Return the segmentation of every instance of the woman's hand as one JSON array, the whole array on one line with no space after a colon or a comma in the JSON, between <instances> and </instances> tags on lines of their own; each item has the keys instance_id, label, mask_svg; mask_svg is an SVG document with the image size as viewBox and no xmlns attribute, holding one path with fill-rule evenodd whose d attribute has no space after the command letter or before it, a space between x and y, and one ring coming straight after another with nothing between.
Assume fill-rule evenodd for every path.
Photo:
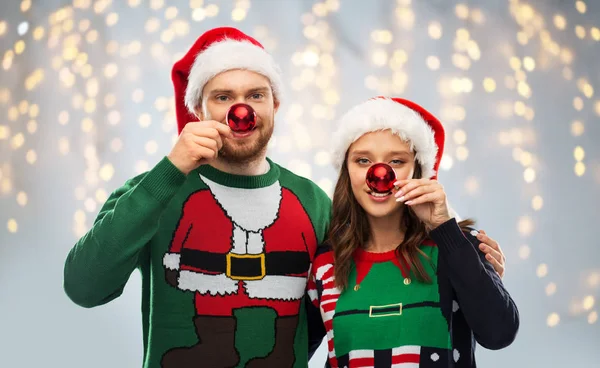
<instances>
[{"instance_id":1,"label":"woman's hand","mask_svg":"<svg viewBox=\"0 0 600 368\"><path fill-rule=\"evenodd\" d=\"M452 218L449 213L446 194L442 185L435 180L425 179L409 179L397 181L395 184L399 191L395 194L397 202L402 202L411 208L420 220L424 222L428 230L432 230Z\"/></svg>"}]
</instances>

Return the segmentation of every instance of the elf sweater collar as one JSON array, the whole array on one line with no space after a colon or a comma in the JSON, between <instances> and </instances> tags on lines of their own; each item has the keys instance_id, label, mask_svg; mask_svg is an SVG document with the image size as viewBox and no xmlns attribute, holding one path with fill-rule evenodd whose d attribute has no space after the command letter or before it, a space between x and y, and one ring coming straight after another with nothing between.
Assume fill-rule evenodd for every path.
<instances>
[{"instance_id":1,"label":"elf sweater collar","mask_svg":"<svg viewBox=\"0 0 600 368\"><path fill-rule=\"evenodd\" d=\"M359 285L366 276L375 262L376 263L382 263L391 261L393 263L399 268L403 276L405 285L409 285L411 283L410 272L410 268L409 264L402 255L393 250L381 253L369 252L361 248L357 248L355 251L353 256L357 272L356 281L356 285ZM434 242L428 239L422 243L426 246L435 246Z\"/></svg>"}]
</instances>

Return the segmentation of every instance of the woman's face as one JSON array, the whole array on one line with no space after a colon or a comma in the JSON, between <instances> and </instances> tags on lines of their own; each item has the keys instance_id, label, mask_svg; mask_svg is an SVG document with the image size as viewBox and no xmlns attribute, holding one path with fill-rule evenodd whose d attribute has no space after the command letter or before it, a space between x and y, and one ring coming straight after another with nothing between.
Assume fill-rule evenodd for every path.
<instances>
[{"instance_id":1,"label":"woman's face","mask_svg":"<svg viewBox=\"0 0 600 368\"><path fill-rule=\"evenodd\" d=\"M347 164L353 194L357 201L367 214L376 218L386 217L398 213L404 204L397 202L392 191L383 195L372 192L366 183L366 175L369 167L376 163L386 163L394 169L398 180L412 178L415 166L414 154L410 149L410 145L389 130L366 133L350 146L348 153Z\"/></svg>"}]
</instances>

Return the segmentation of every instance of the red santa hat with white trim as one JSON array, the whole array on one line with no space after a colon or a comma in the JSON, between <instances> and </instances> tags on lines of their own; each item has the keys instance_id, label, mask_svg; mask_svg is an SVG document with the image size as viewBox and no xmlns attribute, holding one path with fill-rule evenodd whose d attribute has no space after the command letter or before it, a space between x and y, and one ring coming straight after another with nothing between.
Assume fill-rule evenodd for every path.
<instances>
[{"instance_id":1,"label":"red santa hat with white trim","mask_svg":"<svg viewBox=\"0 0 600 368\"><path fill-rule=\"evenodd\" d=\"M445 136L444 128L437 118L422 107L411 101L399 98L376 97L354 107L339 119L338 128L333 137L333 162L338 171L344 163L347 151L350 145L366 133L389 129L410 144L411 148L416 152L415 159L421 166L423 178L436 179L444 148Z\"/></svg>"},{"instance_id":2,"label":"red santa hat with white trim","mask_svg":"<svg viewBox=\"0 0 600 368\"><path fill-rule=\"evenodd\" d=\"M376 97L356 106L350 110L339 119L338 128L333 137L333 163L338 171L344 163L347 151L351 144L367 133L389 129L410 144L411 149L416 153L415 158L422 170L422 178L437 179L440 164L444 149L445 139L445 131L440 121L428 111L414 102L400 98ZM460 222L461 219L457 212L449 205L450 214Z\"/></svg>"},{"instance_id":3,"label":"red santa hat with white trim","mask_svg":"<svg viewBox=\"0 0 600 368\"><path fill-rule=\"evenodd\" d=\"M201 102L203 89L211 79L219 74L230 70L241 69L253 71L267 77L270 81L274 96L277 101L281 101L283 84L280 69L272 57L257 40L235 28L229 27L220 27L208 31L199 37L182 59L175 63L172 70L172 80L174 85L177 121L179 133L188 122L199 121L194 112Z\"/></svg>"}]
</instances>

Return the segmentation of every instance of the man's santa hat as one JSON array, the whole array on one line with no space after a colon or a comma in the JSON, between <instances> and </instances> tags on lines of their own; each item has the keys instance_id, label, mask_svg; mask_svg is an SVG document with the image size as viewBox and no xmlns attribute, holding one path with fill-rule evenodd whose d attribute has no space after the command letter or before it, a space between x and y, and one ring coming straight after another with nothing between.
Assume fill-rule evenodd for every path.
<instances>
[{"instance_id":1,"label":"man's santa hat","mask_svg":"<svg viewBox=\"0 0 600 368\"><path fill-rule=\"evenodd\" d=\"M174 85L177 121L179 133L188 122L199 121L194 112L200 103L204 86L214 77L221 73L229 70L242 69L253 71L267 77L270 81L275 100L281 101L282 86L283 86L280 69L271 56L258 41L237 29L229 27L211 29L199 37L182 59L175 63L172 70L172 80Z\"/></svg>"},{"instance_id":2,"label":"man's santa hat","mask_svg":"<svg viewBox=\"0 0 600 368\"><path fill-rule=\"evenodd\" d=\"M444 148L445 136L444 128L437 118L420 106L408 100L397 98L376 97L356 106L339 119L339 126L333 137L333 162L338 170L344 163L349 146L366 133L389 129L410 144L411 148L416 154L415 159L421 166L423 178L436 179Z\"/></svg>"}]
</instances>

